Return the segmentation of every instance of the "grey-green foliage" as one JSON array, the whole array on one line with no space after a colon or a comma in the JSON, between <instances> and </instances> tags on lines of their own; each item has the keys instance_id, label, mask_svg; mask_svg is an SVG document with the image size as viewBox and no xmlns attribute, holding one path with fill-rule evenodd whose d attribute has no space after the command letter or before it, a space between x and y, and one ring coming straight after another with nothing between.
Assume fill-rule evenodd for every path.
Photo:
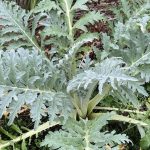
<instances>
[{"instance_id":1,"label":"grey-green foliage","mask_svg":"<svg viewBox=\"0 0 150 150\"><path fill-rule=\"evenodd\" d=\"M87 27L86 29L86 25L91 24L93 24L97 21L105 19L104 18L104 17L101 13L94 11L92 11L84 15L81 19L77 21L73 27L75 29L80 29L86 32L88 32Z\"/></svg>"},{"instance_id":2,"label":"grey-green foliage","mask_svg":"<svg viewBox=\"0 0 150 150\"><path fill-rule=\"evenodd\" d=\"M48 0L43 0L41 1L40 1L34 9L34 13L48 12L52 10L52 9L55 10L60 10L58 11L62 12L61 8L54 2L56 1Z\"/></svg>"},{"instance_id":3,"label":"grey-green foliage","mask_svg":"<svg viewBox=\"0 0 150 150\"><path fill-rule=\"evenodd\" d=\"M90 84L95 84L96 81L99 87L99 93L102 94L103 90L104 87L106 83L110 84L113 89L113 95L115 95L124 103L128 103L128 99L135 107L139 108L139 103L137 98L134 94L134 92L138 92L146 96L147 96L147 93L141 85L137 78L133 77L124 69L123 64L125 65L125 62L118 58L112 58L106 59L99 64L95 64L97 65L95 67L84 71L85 72L80 73L69 82L68 87L68 91L79 89L80 87L84 87L84 89L87 89L88 88Z\"/></svg>"},{"instance_id":4,"label":"grey-green foliage","mask_svg":"<svg viewBox=\"0 0 150 150\"><path fill-rule=\"evenodd\" d=\"M39 23L44 26L45 26L44 30L41 32L41 36L43 40L43 45L47 45L49 42L55 46L57 46L62 49L64 48L65 43L69 43L70 46L73 43L75 36L77 30L79 29L85 31L83 32L87 32L87 30L86 26L90 24L94 24L96 22L104 19L104 17L100 12L90 11L89 10L87 6L85 4L89 1L87 0L79 0L75 2L72 1L74 0L57 0L53 1L49 0L42 0L35 9L34 12L36 13L40 12L37 10L42 10L42 12L47 12L47 18L46 18ZM80 11L78 10L82 11L82 10L86 11L86 14L82 17L76 21L75 19L75 15L77 11ZM47 40L47 37L53 37L52 40L50 39ZM62 38L62 40L60 43L59 39ZM88 35L86 35L86 38L88 38Z\"/></svg>"},{"instance_id":5,"label":"grey-green foliage","mask_svg":"<svg viewBox=\"0 0 150 150\"><path fill-rule=\"evenodd\" d=\"M43 31L41 32L42 44L43 46L52 44L53 45L59 48L60 49L66 50L69 45L70 47L70 37L69 37L67 25L65 21L63 16L62 15L58 15L56 11L50 11L52 12L48 13L47 18L40 22L41 25L45 27ZM48 39L44 39L47 37L49 37Z\"/></svg>"},{"instance_id":6,"label":"grey-green foliage","mask_svg":"<svg viewBox=\"0 0 150 150\"><path fill-rule=\"evenodd\" d=\"M128 85L126 84L130 81L137 81L137 79L132 77L126 73L123 69L124 68L120 66L124 64L124 62L120 59L115 58L111 58L103 61L99 64L95 64L97 65L92 69L85 70L83 73L77 74L77 76L69 83L68 88L69 91L80 87L80 86L84 86L85 90L89 85L89 84L95 81L97 81L99 85L99 90L100 94L102 93L104 84L106 83L110 83L113 88L116 89L117 89L116 85Z\"/></svg>"},{"instance_id":7,"label":"grey-green foliage","mask_svg":"<svg viewBox=\"0 0 150 150\"><path fill-rule=\"evenodd\" d=\"M128 18L124 23L119 21L117 23L115 20L115 25L114 30L112 35L110 36L105 33L102 34L102 38L103 46L104 50L101 52L100 59L102 60L107 58L116 57L120 57L124 61L124 65L122 66L123 70L131 76L136 78L136 79L141 82L131 82L133 81L128 82L128 87L122 86L123 85L117 87L117 90L113 90L113 93L111 93L115 98L119 99L126 105L127 100L128 100L134 104L134 106L138 106L138 100L136 95L137 91L143 95L147 96L148 95L145 91L143 86L139 86L145 83L150 81L150 58L149 60L150 54L150 47L149 43L150 35L148 30L150 18L149 13L150 7L150 3L147 3L147 2L140 6L136 13ZM98 54L97 57L99 57Z\"/></svg>"},{"instance_id":8,"label":"grey-green foliage","mask_svg":"<svg viewBox=\"0 0 150 150\"><path fill-rule=\"evenodd\" d=\"M1 48L7 52L1 52L1 68L0 81L1 87L0 114L1 118L5 111L10 111L9 120L9 124L11 124L24 104L28 105L31 110L31 117L32 117L36 127L37 127L42 117L48 114L51 120L53 120L59 116L63 116L65 120L69 114L68 112L72 107L70 103L71 99L66 93L66 89L68 77L68 71L70 67L71 63L70 62L68 68L62 64L62 70L57 69L57 67L60 67L60 58L53 58L54 62L52 62L47 59L43 55L40 48L35 39L35 31L40 23L39 21L43 19L47 21L49 20L48 16L52 17L51 18L51 27L53 27L49 35L51 36L54 35L58 38L52 37L56 44L59 41L64 42L60 37L65 36L70 39L71 32L70 27L68 27L71 22L70 18L73 14L73 12L69 15L67 10L69 6L73 4L73 1L63 1L59 3L56 1L50 1L57 7L54 7L48 9L44 7L47 5L44 5L45 1L41 1L38 6L34 10L29 12L19 7L16 3L0 0L0 15L1 35L0 42L3 47ZM97 34L93 33L89 34L89 33L80 37L72 43L72 47L69 43L67 46L70 51L69 56L71 56L73 51L79 48L85 43L94 39L97 38ZM86 1L78 2L74 6L72 11L80 8L80 2L83 6ZM43 32L49 32L49 28L45 27ZM30 49L36 52L30 52L24 48ZM59 18L59 15L64 15L62 19ZM67 58L66 62L67 66L69 60ZM30 48L32 47L36 48L34 50ZM43 45L42 40L41 42L41 47ZM39 10L41 6L43 9ZM66 15L68 19L65 20ZM61 20L62 24L59 24ZM24 47L19 50L20 47ZM10 52L6 50L12 50ZM52 12L50 11L53 8ZM38 51L40 51L40 55ZM64 57L64 53L62 56ZM55 19L56 21L52 20Z\"/></svg>"},{"instance_id":9,"label":"grey-green foliage","mask_svg":"<svg viewBox=\"0 0 150 150\"><path fill-rule=\"evenodd\" d=\"M143 32L138 25L134 22L135 23L130 24L131 26L128 30L127 27L127 26L120 23L119 22L120 26L118 24L115 31L115 34L119 35L118 32L118 31L120 28L124 30L120 35L120 36L116 38L114 34L114 38L115 42L114 43L118 45L118 49L115 49L115 50L112 48L109 55L112 56L122 57L126 64L125 68L127 72L128 72L133 76L137 78L142 83L149 82L150 80L150 69L149 71L150 63L149 59L150 55L150 51L149 40L150 36L148 32L145 30L147 32ZM128 91L128 99L132 97L134 100L136 97L136 96L129 94L130 92ZM135 24L136 25L137 25L136 29L133 28ZM134 86L137 86L137 84L134 84ZM122 98L124 94L121 94ZM117 98L119 96L118 94Z\"/></svg>"},{"instance_id":10,"label":"grey-green foliage","mask_svg":"<svg viewBox=\"0 0 150 150\"><path fill-rule=\"evenodd\" d=\"M108 120L113 116L113 113L108 113L104 115L102 115L96 119L91 121L89 120L83 120L79 121L79 122L72 119L68 120L68 122L64 125L62 130L54 132L49 132L49 134L47 135L42 143L42 146L44 146L48 145L49 148L53 150L55 149L64 150L105 150L107 143L110 147L110 148L114 147L119 144L129 142L131 142L125 134L116 134L115 130L111 132L105 131L102 130L104 126L108 124Z\"/></svg>"},{"instance_id":11,"label":"grey-green foliage","mask_svg":"<svg viewBox=\"0 0 150 150\"><path fill-rule=\"evenodd\" d=\"M104 47L111 58L111 56L118 57L122 57L124 61L126 64L126 70L132 74L133 76L137 76L142 79L146 82L149 82L150 79L148 66L150 65L150 59L149 61L150 51L150 47L149 43L150 35L148 31L148 29L150 18L149 12L150 8L150 3L146 3L139 8L140 9L134 17L129 18L125 23L120 22L116 23L114 30L113 36L114 37L110 39L110 37L105 34L104 36L103 34L104 39L103 44L107 43L107 42L111 43L109 47ZM142 10L144 11L140 11L140 10Z\"/></svg>"},{"instance_id":12,"label":"grey-green foliage","mask_svg":"<svg viewBox=\"0 0 150 150\"><path fill-rule=\"evenodd\" d=\"M44 116L48 114L51 121L58 118L58 114L66 119L71 109L70 99L68 95L62 90L66 85L65 76L64 78L63 72L59 71L55 66L41 55L39 55L37 51L30 52L27 50L21 48L16 51L12 50L12 51L1 52L0 65L0 118L6 110L10 112L9 119L9 124L11 124L19 111L24 104L28 105L31 110L31 116L36 128L40 122L40 119Z\"/></svg>"},{"instance_id":13,"label":"grey-green foliage","mask_svg":"<svg viewBox=\"0 0 150 150\"><path fill-rule=\"evenodd\" d=\"M11 124L23 105L27 105L30 109L31 116L37 127L42 117L48 115L50 120L52 121L60 117L67 121L63 130L49 134L42 145L49 145L50 148L70 149L76 150L81 149L104 149L104 144L109 144L114 147L114 143L119 144L126 141L128 142L126 135L115 135L115 132L99 132L109 119L109 114L105 115L98 119L91 121L81 119L79 122L68 119L72 111L73 114L73 104L79 117L88 116L88 104L92 101L94 88L98 85L99 89L99 96L103 98L105 86L110 86L108 94L122 101L123 105L131 101L134 107L139 108L139 102L137 96L139 94L146 96L148 95L143 86L144 82L149 82L150 78L149 74L149 58L150 54L149 49L149 35L147 28L149 20L149 16L145 10L140 12L133 17L129 17L125 23L122 21L115 23L114 33L110 37L106 34L101 35L104 48L102 52L98 52L102 58L99 57L91 63L89 60L86 68L79 67L81 63L87 63L82 60L78 59L77 55L81 46L88 42L98 38L98 33L87 33L87 25L92 24L96 21L104 19L103 15L98 12L91 12L86 5L87 0L79 0L74 2L73 0L42 0L33 11L27 12L15 4L0 0L0 25L2 25L1 36L1 43L6 51L1 51L0 66L0 118L6 110L10 112L9 117L9 124ZM40 42L42 49L47 45L52 45L50 59L42 56L41 50L35 40L35 32L38 26L42 26L40 33ZM75 13L79 10L83 10L87 13L81 19L75 20ZM77 30L82 30L83 34L76 39L75 36ZM97 105L99 101L97 99L93 103ZM148 11L149 5L145 4ZM19 47L26 47L27 49L23 48L17 49ZM32 46L36 49L31 49Z\"/></svg>"},{"instance_id":14,"label":"grey-green foliage","mask_svg":"<svg viewBox=\"0 0 150 150\"><path fill-rule=\"evenodd\" d=\"M15 2L9 2L1 0L0 1L0 25L2 29L0 31L0 44L3 45L4 48L11 49L16 49L20 47L37 47L35 48L40 49L35 39L34 35L32 36L29 26L29 21L31 16L31 12L26 12L28 11L24 10L17 5L16 4ZM33 22L35 22L34 19ZM35 28L34 26L33 30Z\"/></svg>"},{"instance_id":15,"label":"grey-green foliage","mask_svg":"<svg viewBox=\"0 0 150 150\"><path fill-rule=\"evenodd\" d=\"M83 71L81 71L75 76L73 78L69 83L67 88L69 92L75 91L80 92L83 86L85 90L92 90L91 88L96 82L99 87L99 93L102 94L106 84L110 84L112 88L108 94L111 95L116 99L120 100L125 106L130 102L134 107L139 109L140 105L138 99L137 94L142 94L140 95L148 96L148 94L145 90L143 86L144 82L149 82L150 77L149 76L150 72L149 71L149 40L150 36L147 29L148 24L150 19L148 14L150 5L146 3L146 7L147 9L143 11L139 11L135 17L131 18L124 23L120 22L117 23L112 36L110 38L107 34L103 34L103 40L102 40L104 48L103 52L97 52L103 54L103 57L97 61L101 61L100 63L94 64L94 67L90 67ZM141 9L142 5L141 7L138 9Z\"/></svg>"},{"instance_id":16,"label":"grey-green foliage","mask_svg":"<svg viewBox=\"0 0 150 150\"><path fill-rule=\"evenodd\" d=\"M147 5L148 7L150 1L148 0L132 0L128 1L128 0L127 1L123 0L119 0L119 6L118 4L117 8L111 8L111 9L115 15L116 20L123 22L124 22L131 18L135 18L133 17L139 13L139 12L142 13L140 12L145 11L146 8L147 10Z\"/></svg>"},{"instance_id":17,"label":"grey-green foliage","mask_svg":"<svg viewBox=\"0 0 150 150\"><path fill-rule=\"evenodd\" d=\"M16 49L20 47L34 47L40 51L47 45L50 44L57 47L62 50L68 50L68 47L72 45L75 39L76 29L86 29L86 25L90 24L94 24L94 22L104 19L103 15L98 12L90 12L85 4L88 1L78 1L74 4L73 1L67 1L65 0L61 1L43 0L32 10L30 12L21 8L13 2L9 2L1 0L0 3L0 25L2 29L0 32L0 38L1 36L0 42L3 48L10 49ZM87 14L77 21L75 20L74 15L77 10L86 10ZM37 33L35 36L35 31L37 31L37 27L44 27L39 33L40 37L38 39ZM88 38L88 33L85 37ZM93 40L96 38L98 37L94 37Z\"/></svg>"}]
</instances>

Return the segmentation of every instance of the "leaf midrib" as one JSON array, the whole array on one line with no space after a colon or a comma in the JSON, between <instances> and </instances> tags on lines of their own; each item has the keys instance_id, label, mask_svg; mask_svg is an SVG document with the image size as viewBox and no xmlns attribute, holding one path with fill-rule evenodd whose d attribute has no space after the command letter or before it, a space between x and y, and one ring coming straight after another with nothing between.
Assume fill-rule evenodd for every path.
<instances>
[{"instance_id":1,"label":"leaf midrib","mask_svg":"<svg viewBox=\"0 0 150 150\"><path fill-rule=\"evenodd\" d=\"M0 88L9 89L17 90L21 90L25 92L29 91L37 93L44 93L51 94L52 92L53 91L47 90L35 89L27 87L22 87L12 86L4 85L0 85Z\"/></svg>"},{"instance_id":2,"label":"leaf midrib","mask_svg":"<svg viewBox=\"0 0 150 150\"><path fill-rule=\"evenodd\" d=\"M36 46L38 45L31 39L33 38L30 38L30 37L22 28L18 23L11 15L7 10L8 9L4 6L6 11L7 11L7 14L8 16L13 22L20 30L27 38L33 46L39 50L41 53L42 50L38 47L40 46Z\"/></svg>"}]
</instances>

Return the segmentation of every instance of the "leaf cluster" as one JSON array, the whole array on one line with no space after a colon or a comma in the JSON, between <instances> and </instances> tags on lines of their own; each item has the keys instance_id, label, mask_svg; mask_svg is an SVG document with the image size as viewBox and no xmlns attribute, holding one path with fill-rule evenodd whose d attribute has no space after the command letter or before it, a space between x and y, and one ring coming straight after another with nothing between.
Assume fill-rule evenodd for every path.
<instances>
[{"instance_id":1,"label":"leaf cluster","mask_svg":"<svg viewBox=\"0 0 150 150\"><path fill-rule=\"evenodd\" d=\"M107 20L101 12L91 11L86 4L89 0L80 0L76 1L70 0L41 0L36 7L30 11L24 10L13 2L0 0L0 43L1 47L0 56L0 118L6 111L9 112L9 124L12 124L19 112L25 104L30 110L30 116L35 124L35 128L37 128L43 116L48 116L50 121L54 121L59 120L63 126L62 130L47 135L43 143L53 149L79 149L84 150L95 149L105 149L106 144L113 147L121 143L129 142L126 135L116 134L114 131L110 132L100 132L103 126L107 125L107 120L119 120L136 124L140 123L145 125L145 123L124 116L116 119L120 115L105 114L101 116L99 112L95 113L94 108L103 100L109 100L108 97L113 97L113 100L118 100L126 107L129 103L132 108L139 109L140 103L138 96L148 96L147 92L144 88L144 84L150 81L150 59L149 61L150 51L149 41L150 35L148 30L150 18L149 14L150 3L142 1L134 2L128 2L121 0L119 11L123 13L126 17L122 18L117 16L117 12L114 11L118 18L113 21L114 26L111 34L106 34L94 33L88 32L88 25L100 21ZM89 50L87 53L85 44L99 38L100 35L103 44L103 48L99 50L94 47L89 47L94 49L96 59L92 61L89 57ZM81 18L76 18L76 14L79 10L85 13ZM78 57L81 51L85 52L82 58ZM49 57L46 56L44 50L48 50ZM80 30L80 36L76 35ZM136 15L132 9L136 10Z\"/></svg>"}]
</instances>

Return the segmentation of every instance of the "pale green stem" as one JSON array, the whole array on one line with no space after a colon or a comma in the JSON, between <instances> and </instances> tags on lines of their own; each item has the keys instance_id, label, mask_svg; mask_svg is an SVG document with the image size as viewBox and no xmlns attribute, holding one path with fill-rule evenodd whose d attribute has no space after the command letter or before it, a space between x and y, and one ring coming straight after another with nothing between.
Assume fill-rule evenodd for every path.
<instances>
[{"instance_id":1,"label":"pale green stem","mask_svg":"<svg viewBox=\"0 0 150 150\"><path fill-rule=\"evenodd\" d=\"M80 108L79 101L79 99L76 93L71 94L72 98L73 96L72 103L76 109L77 112L80 117L81 117L83 113L82 112Z\"/></svg>"},{"instance_id":2,"label":"pale green stem","mask_svg":"<svg viewBox=\"0 0 150 150\"><path fill-rule=\"evenodd\" d=\"M66 9L66 13L68 22L69 32L70 37L73 39L73 34L72 29L73 31L72 25L72 21L71 17L70 12L71 11L68 5L67 0L64 0L65 5Z\"/></svg>"},{"instance_id":3,"label":"pale green stem","mask_svg":"<svg viewBox=\"0 0 150 150\"><path fill-rule=\"evenodd\" d=\"M66 11L67 21L68 21L69 35L71 39L71 44L73 44L74 38L73 33L72 20L71 15L71 11L68 4L67 0L63 0L65 5L66 10L64 11ZM72 102L77 111L80 117L81 115L82 117L82 112L80 108L79 98L78 97L75 91L74 94L72 94L73 99ZM76 73L76 62L75 55L74 55L71 60L71 67L70 67L71 69L69 77L71 80Z\"/></svg>"},{"instance_id":4,"label":"pale green stem","mask_svg":"<svg viewBox=\"0 0 150 150\"><path fill-rule=\"evenodd\" d=\"M85 144L86 144L85 150L93 150L88 146L90 145L89 136L89 130L86 130L85 133L85 138L84 136L85 140Z\"/></svg>"},{"instance_id":5,"label":"pale green stem","mask_svg":"<svg viewBox=\"0 0 150 150\"><path fill-rule=\"evenodd\" d=\"M100 101L104 99L105 96L107 96L110 90L110 86L108 85L106 85L102 93L103 94L99 94L99 92L93 99L89 101L88 108L88 115L90 115L91 114L93 110Z\"/></svg>"},{"instance_id":6,"label":"pale green stem","mask_svg":"<svg viewBox=\"0 0 150 150\"><path fill-rule=\"evenodd\" d=\"M20 90L25 92L30 91L35 92L39 93L37 92L42 93L46 93L51 94L52 92L48 90L32 89L34 88L24 87L19 87L21 88L14 86L0 85L1 88L7 88L5 89L9 88L7 89Z\"/></svg>"},{"instance_id":7,"label":"pale green stem","mask_svg":"<svg viewBox=\"0 0 150 150\"><path fill-rule=\"evenodd\" d=\"M101 110L114 111L126 112L131 113L139 114L146 115L147 112L146 111L142 112L137 110L133 110L123 109L116 108L106 107L101 107L97 106L96 108L95 106L95 110Z\"/></svg>"},{"instance_id":8,"label":"pale green stem","mask_svg":"<svg viewBox=\"0 0 150 150\"><path fill-rule=\"evenodd\" d=\"M97 83L98 82L94 83L90 86L86 96L84 100L83 101L82 106L81 104L81 109L83 113L84 119L86 117L88 109L89 102L92 95L96 87Z\"/></svg>"},{"instance_id":9,"label":"pale green stem","mask_svg":"<svg viewBox=\"0 0 150 150\"><path fill-rule=\"evenodd\" d=\"M126 116L116 114L112 116L111 119L108 120L112 120L124 122L128 123L142 126L147 127L148 127L148 124L142 121L137 120ZM106 113L92 113L89 117L89 119L95 119L93 118L99 117L104 114Z\"/></svg>"},{"instance_id":10,"label":"pale green stem","mask_svg":"<svg viewBox=\"0 0 150 150\"><path fill-rule=\"evenodd\" d=\"M59 122L54 122L50 124L49 120L48 122L45 123L41 125L35 130L31 130L28 132L18 137L3 144L0 144L0 149L13 145L13 144L26 139L27 138L32 137L32 136L37 134L41 132L54 126L59 124Z\"/></svg>"}]
</instances>

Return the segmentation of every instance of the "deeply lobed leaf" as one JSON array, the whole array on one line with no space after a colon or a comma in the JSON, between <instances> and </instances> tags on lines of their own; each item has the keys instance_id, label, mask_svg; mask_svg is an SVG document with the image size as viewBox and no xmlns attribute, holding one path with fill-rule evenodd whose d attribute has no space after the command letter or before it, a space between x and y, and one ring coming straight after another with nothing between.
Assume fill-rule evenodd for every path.
<instances>
[{"instance_id":1,"label":"deeply lobed leaf","mask_svg":"<svg viewBox=\"0 0 150 150\"><path fill-rule=\"evenodd\" d=\"M102 150L105 148L106 144L109 144L111 148L112 146L113 148L114 144L119 144L127 142L131 142L130 141L126 135L122 134L115 134L115 131L109 132L103 132L101 131L104 126L108 123L107 120L109 120L113 115L113 113L107 113L96 119L92 121L83 120L79 121L80 122L71 119L66 123L62 130L54 132L49 132L49 134L44 138L46 139L42 142L42 146L44 146L48 145L49 148L53 149L57 149L64 150L62 149L83 150L88 150L92 149L97 150Z\"/></svg>"},{"instance_id":2,"label":"deeply lobed leaf","mask_svg":"<svg viewBox=\"0 0 150 150\"><path fill-rule=\"evenodd\" d=\"M53 120L59 116L67 119L68 111L71 111L71 107L70 99L68 95L60 91L62 87L62 90L65 86L65 82L61 83L60 76L60 71L56 69L56 67L50 62L41 55L39 55L37 51L30 52L24 49L19 49L16 51L12 50L12 51L1 52L0 67L1 76L0 77L0 117L6 110L10 112L9 119L9 124L11 124L19 111L24 104L27 104L31 110L31 117L35 123L35 127L37 127L42 117L43 116L47 115L47 109L50 119ZM56 88L58 84L60 88Z\"/></svg>"}]
</instances>

